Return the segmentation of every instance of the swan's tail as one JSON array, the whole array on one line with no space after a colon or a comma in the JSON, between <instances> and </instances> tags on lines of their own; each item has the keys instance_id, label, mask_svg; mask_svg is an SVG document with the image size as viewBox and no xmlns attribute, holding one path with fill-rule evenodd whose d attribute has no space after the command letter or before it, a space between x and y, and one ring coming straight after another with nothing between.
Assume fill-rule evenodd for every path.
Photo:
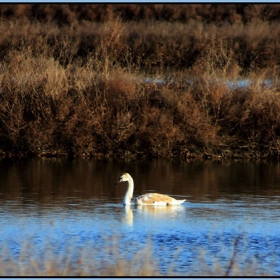
<instances>
[{"instance_id":1,"label":"swan's tail","mask_svg":"<svg viewBox=\"0 0 280 280\"><path fill-rule=\"evenodd\" d=\"M179 205L180 204L181 204L187 200L185 199L181 200L177 200Z\"/></svg>"},{"instance_id":2,"label":"swan's tail","mask_svg":"<svg viewBox=\"0 0 280 280\"><path fill-rule=\"evenodd\" d=\"M181 200L177 200L173 199L175 200L170 203L167 204L169 205L179 205L186 201L186 199Z\"/></svg>"}]
</instances>

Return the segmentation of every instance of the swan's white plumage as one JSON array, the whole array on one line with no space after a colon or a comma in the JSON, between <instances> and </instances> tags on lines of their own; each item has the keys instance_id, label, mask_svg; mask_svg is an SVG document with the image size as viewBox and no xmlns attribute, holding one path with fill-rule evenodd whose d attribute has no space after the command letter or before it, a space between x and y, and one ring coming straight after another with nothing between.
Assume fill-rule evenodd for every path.
<instances>
[{"instance_id":1,"label":"swan's white plumage","mask_svg":"<svg viewBox=\"0 0 280 280\"><path fill-rule=\"evenodd\" d=\"M183 200L177 200L167 195L165 195L157 193L149 193L141 195L135 198L133 198L134 185L134 182L132 178L128 173L124 173L120 178L119 183L122 182L127 182L128 185L126 193L123 200L123 204L126 205L132 204L141 205L149 205L162 206L175 205L179 205L185 201L185 199Z\"/></svg>"}]
</instances>

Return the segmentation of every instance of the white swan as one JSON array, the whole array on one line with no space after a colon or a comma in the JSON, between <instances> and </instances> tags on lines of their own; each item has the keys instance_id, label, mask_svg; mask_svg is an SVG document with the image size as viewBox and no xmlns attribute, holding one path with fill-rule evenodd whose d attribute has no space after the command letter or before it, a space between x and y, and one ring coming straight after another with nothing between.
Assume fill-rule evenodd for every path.
<instances>
[{"instance_id":1,"label":"white swan","mask_svg":"<svg viewBox=\"0 0 280 280\"><path fill-rule=\"evenodd\" d=\"M144 194L135 198L133 198L134 185L134 182L132 178L128 173L124 173L120 178L119 183L124 182L128 182L128 187L125 195L123 200L123 204L126 205L134 204L139 205L159 205L163 206L174 205L179 205L185 201L185 199L181 200L177 200L167 195L164 195L156 193L150 193Z\"/></svg>"}]
</instances>

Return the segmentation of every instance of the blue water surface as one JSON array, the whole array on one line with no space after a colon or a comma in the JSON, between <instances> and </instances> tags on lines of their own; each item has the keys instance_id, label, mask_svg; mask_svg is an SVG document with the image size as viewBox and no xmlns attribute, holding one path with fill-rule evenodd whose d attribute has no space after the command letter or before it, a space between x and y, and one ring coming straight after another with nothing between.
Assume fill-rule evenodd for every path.
<instances>
[{"instance_id":1,"label":"blue water surface","mask_svg":"<svg viewBox=\"0 0 280 280\"><path fill-rule=\"evenodd\" d=\"M42 198L37 196L39 191L35 188L27 193L14 190L15 196L11 198L10 188L6 188L8 182L14 182L20 178L12 171L11 180L5 180L5 187L0 183L1 196L0 219L0 250L2 258L28 263L32 259L43 263L49 259L64 259L74 263L83 258L83 265L93 264L101 269L110 264L114 265L119 260L133 261L137 255L150 257L163 275L205 275L214 270L217 263L222 269L222 275L226 272L233 258L236 266L247 271L248 264L255 265L254 275L280 275L280 200L278 184L278 175L268 177L273 179L273 183L266 181L270 188L248 188L242 192L221 186L219 196L216 190L199 191L200 195L194 195L194 190L176 191L176 195L184 196L187 200L181 206L171 207L137 207L133 206L125 207L121 204L125 188L116 189L104 186L98 191L83 197L85 190L73 191L70 186L59 189L61 182L51 180L50 185L57 184L56 199L47 192ZM199 167L198 177L209 185L203 176L209 177L209 164L203 168ZM179 173L188 170L189 165L176 167L178 174L170 182L178 183ZM220 173L220 168L214 167L216 176L227 176L228 164ZM238 164L232 167L231 172L244 172L245 168L239 168ZM269 167L269 174L278 174L278 166ZM251 175L238 179L247 184ZM221 181L225 184L224 177L214 179L215 184ZM81 167L79 172L85 173L86 169ZM99 179L95 182L104 181L102 174ZM161 174L163 166L157 166ZM260 173L254 173L255 182L259 182L255 175ZM175 173L169 169L169 176ZM170 194L172 188L165 190ZM188 176L194 183L194 177ZM250 164L250 172L254 165ZM141 177L145 177L141 171Z\"/></svg>"}]
</instances>

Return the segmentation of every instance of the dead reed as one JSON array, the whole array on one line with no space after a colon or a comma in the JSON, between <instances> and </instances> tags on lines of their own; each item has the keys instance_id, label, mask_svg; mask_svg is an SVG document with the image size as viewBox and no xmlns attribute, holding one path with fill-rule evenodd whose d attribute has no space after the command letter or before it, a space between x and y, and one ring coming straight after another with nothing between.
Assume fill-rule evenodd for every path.
<instances>
[{"instance_id":1,"label":"dead reed","mask_svg":"<svg viewBox=\"0 0 280 280\"><path fill-rule=\"evenodd\" d=\"M179 248L174 254L174 259L169 259L170 263L160 263L153 255L153 246L148 240L145 246L136 243L131 245L136 252L131 256L120 248L119 242L120 236L116 235L112 237L104 237L107 241L106 245L98 245L88 241L87 243L77 247L68 240L65 251L54 250L47 241L38 247L29 240L16 243L20 248L17 256L4 246L1 247L0 254L0 276L35 276L39 277L44 276L107 276L270 276L274 275L273 267L266 267L253 257L246 256L246 252L237 252L236 244L238 237L232 247L226 250L232 250L233 254L231 259L225 263L222 256L217 253L213 255L198 248L194 258L186 260L185 270L182 266L179 273L176 257L180 252ZM162 254L166 253L163 248Z\"/></svg>"},{"instance_id":2,"label":"dead reed","mask_svg":"<svg viewBox=\"0 0 280 280\"><path fill-rule=\"evenodd\" d=\"M210 5L212 12L199 17L203 6L197 5L182 6L188 17L184 20L178 7L171 5L91 5L86 9L79 5L1 5L0 29L2 33L0 41L1 50L0 75L0 152L1 156L30 155L48 156L117 157L139 158L164 157L177 157L181 158L203 156L263 158L279 158L279 102L278 66L280 45L278 41L280 30L274 16L273 5L247 6L229 5L233 15L227 22L222 22L217 18L225 18L225 7ZM227 85L226 81L244 78L250 78L251 86L235 88ZM141 16L145 10L144 21L129 21L130 14ZM264 86L263 82L269 80L274 83L270 86ZM165 21L167 12L171 22ZM160 21L149 20L153 16ZM148 83L146 77L153 78ZM248 14L253 18L248 20Z\"/></svg>"}]
</instances>

